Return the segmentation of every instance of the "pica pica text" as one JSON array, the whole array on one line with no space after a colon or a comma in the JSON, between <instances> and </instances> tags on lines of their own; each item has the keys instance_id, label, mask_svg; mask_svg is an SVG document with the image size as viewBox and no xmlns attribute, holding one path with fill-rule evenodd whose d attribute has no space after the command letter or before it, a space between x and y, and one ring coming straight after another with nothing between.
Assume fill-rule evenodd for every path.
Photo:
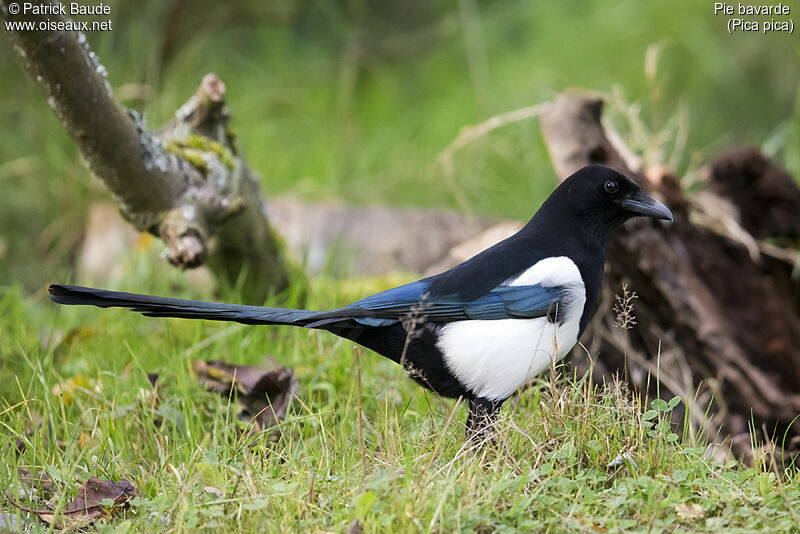
<instances>
[{"instance_id":1,"label":"pica pica text","mask_svg":"<svg viewBox=\"0 0 800 534\"><path fill-rule=\"evenodd\" d=\"M604 166L590 165L574 173L555 189L531 220L517 233L443 273L373 295L330 312L238 305L151 296L64 285L50 285L50 299L59 304L130 308L147 316L233 321L256 325L289 325L321 329L356 342L404 366L411 378L442 396L469 399L468 435L482 435L503 402L524 384L565 356L583 333L598 302L609 232L631 217L645 216L672 221L671 212L621 173Z\"/></svg>"}]
</instances>

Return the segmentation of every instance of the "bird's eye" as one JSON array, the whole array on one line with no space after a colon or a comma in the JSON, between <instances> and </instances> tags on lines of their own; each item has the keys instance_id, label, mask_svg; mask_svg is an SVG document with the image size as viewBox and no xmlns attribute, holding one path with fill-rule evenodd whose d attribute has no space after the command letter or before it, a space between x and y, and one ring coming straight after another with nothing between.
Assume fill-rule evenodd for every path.
<instances>
[{"instance_id":1,"label":"bird's eye","mask_svg":"<svg viewBox=\"0 0 800 534\"><path fill-rule=\"evenodd\" d=\"M610 194L614 194L618 192L619 188L619 186L617 182L613 180L610 180L605 182L604 186L604 190L608 193Z\"/></svg>"}]
</instances>

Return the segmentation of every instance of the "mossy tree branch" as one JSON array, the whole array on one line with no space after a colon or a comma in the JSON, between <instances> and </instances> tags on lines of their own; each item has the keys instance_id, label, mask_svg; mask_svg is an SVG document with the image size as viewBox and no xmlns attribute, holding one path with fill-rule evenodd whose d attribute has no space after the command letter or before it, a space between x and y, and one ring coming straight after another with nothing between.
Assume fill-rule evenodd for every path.
<instances>
[{"instance_id":1,"label":"mossy tree branch","mask_svg":"<svg viewBox=\"0 0 800 534\"><path fill-rule=\"evenodd\" d=\"M37 83L54 112L75 142L90 168L106 185L119 205L123 214L137 229L159 235L166 244L168 261L181 268L193 268L209 261L212 270L233 285L244 271L244 294L249 301L262 301L269 292L287 287L291 269L279 240L270 227L261 198L257 180L237 151L227 131L228 111L224 104L225 86L213 73L205 76L194 96L176 112L176 119L158 135L148 130L137 113L125 108L114 98L104 69L89 49L85 35L71 31L38 31L6 30L7 34L32 79ZM39 22L47 18L52 23L65 22L62 16L52 15L8 14L8 0L0 0L0 20ZM209 247L209 239L217 236L215 247Z\"/></svg>"}]
</instances>

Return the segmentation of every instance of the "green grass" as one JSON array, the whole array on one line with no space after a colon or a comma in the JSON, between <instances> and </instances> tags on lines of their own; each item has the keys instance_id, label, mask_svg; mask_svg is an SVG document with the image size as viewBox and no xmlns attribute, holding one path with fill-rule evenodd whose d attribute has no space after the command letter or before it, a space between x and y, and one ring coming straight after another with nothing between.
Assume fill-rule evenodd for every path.
<instances>
[{"instance_id":1,"label":"green grass","mask_svg":"<svg viewBox=\"0 0 800 534\"><path fill-rule=\"evenodd\" d=\"M551 383L547 375L511 398L504 407L499 446L471 451L464 443L465 406L429 394L407 379L396 365L368 351L361 351L363 440L359 440L359 405L353 345L327 333L287 328L249 327L209 322L146 318L121 310L55 306L41 294L24 297L17 287L0 287L0 365L1 487L16 495L19 486L17 467L48 472L61 488L55 505L63 508L81 482L91 476L130 480L140 492L128 512L99 522L100 531L190 531L341 532L357 517L366 532L501 532L528 531L633 532L796 531L800 487L797 472L790 468L781 478L761 467L751 469L704 460L702 443L676 437L667 423L669 405L657 403L644 413L617 384L603 388L568 374ZM300 394L278 431L253 432L236 418L233 400L202 390L191 368L195 359L257 365L270 354L297 371ZM187 288L180 274L154 266L150 254L133 254L125 284L149 291L209 298ZM318 279L313 285L310 307L337 306L398 281L394 279L340 283ZM32 517L7 506L5 514L17 514L20 525L43 529ZM159 373L160 400L154 403L146 373ZM628 453L637 466L606 467L621 453ZM28 445L23 455L15 452L18 437ZM21 504L38 509L42 503L22 497ZM703 517L685 517L684 509Z\"/></svg>"}]
</instances>

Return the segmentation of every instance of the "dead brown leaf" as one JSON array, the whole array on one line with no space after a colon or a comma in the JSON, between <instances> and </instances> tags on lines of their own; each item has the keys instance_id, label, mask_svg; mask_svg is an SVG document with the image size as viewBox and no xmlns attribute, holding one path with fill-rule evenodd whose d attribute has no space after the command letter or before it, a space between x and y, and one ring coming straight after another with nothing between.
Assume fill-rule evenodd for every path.
<instances>
[{"instance_id":1,"label":"dead brown leaf","mask_svg":"<svg viewBox=\"0 0 800 534\"><path fill-rule=\"evenodd\" d=\"M65 405L71 405L76 394L80 393L92 395L92 391L99 392L101 388L101 383L97 380L91 379L81 375L77 375L68 379L62 383L57 383L52 390L54 395L61 396Z\"/></svg>"},{"instance_id":2,"label":"dead brown leaf","mask_svg":"<svg viewBox=\"0 0 800 534\"><path fill-rule=\"evenodd\" d=\"M298 382L292 370L279 364L270 356L267 361L268 368L257 368L250 366L229 364L221 361L195 361L194 368L204 388L228 396L234 386L237 390L239 407L238 416L240 420L253 421L260 430L274 425L285 417L291 398L298 388Z\"/></svg>"},{"instance_id":3,"label":"dead brown leaf","mask_svg":"<svg viewBox=\"0 0 800 534\"><path fill-rule=\"evenodd\" d=\"M347 534L362 534L363 530L358 519L353 519L353 520L349 525L346 531Z\"/></svg>"},{"instance_id":4,"label":"dead brown leaf","mask_svg":"<svg viewBox=\"0 0 800 534\"><path fill-rule=\"evenodd\" d=\"M18 436L15 443L15 447L17 455L23 455L28 449L28 445L36 440L33 438L38 434L42 434L42 429L46 424L42 415L36 412L29 412L30 421L25 425L24 435ZM44 447L47 447L49 443L48 437L46 435L42 438ZM61 447L64 443L60 440L56 441L58 447Z\"/></svg>"},{"instance_id":5,"label":"dead brown leaf","mask_svg":"<svg viewBox=\"0 0 800 534\"><path fill-rule=\"evenodd\" d=\"M19 467L18 470L19 481L30 487L47 493L51 493L55 491L55 485L49 474L43 470L38 473L38 475L34 475L32 471L23 467Z\"/></svg>"},{"instance_id":6,"label":"dead brown leaf","mask_svg":"<svg viewBox=\"0 0 800 534\"><path fill-rule=\"evenodd\" d=\"M675 510L678 517L684 519L700 519L705 517L705 514L702 508L699 504L693 504L679 503L675 506Z\"/></svg>"},{"instance_id":7,"label":"dead brown leaf","mask_svg":"<svg viewBox=\"0 0 800 534\"><path fill-rule=\"evenodd\" d=\"M84 529L98 519L126 506L127 501L136 494L133 484L124 479L118 482L91 477L80 487L76 496L73 500L59 515L52 509L30 509L19 504L6 493L6 498L14 505L22 510L36 515L39 520L48 526L52 525L57 529ZM107 504L102 503L108 498ZM39 481L45 478L40 476Z\"/></svg>"},{"instance_id":8,"label":"dead brown leaf","mask_svg":"<svg viewBox=\"0 0 800 534\"><path fill-rule=\"evenodd\" d=\"M143 387L138 389L137 397L143 405L147 406L152 411L154 411L161 401L161 387L158 373L148 373L147 376L150 387Z\"/></svg>"}]
</instances>

